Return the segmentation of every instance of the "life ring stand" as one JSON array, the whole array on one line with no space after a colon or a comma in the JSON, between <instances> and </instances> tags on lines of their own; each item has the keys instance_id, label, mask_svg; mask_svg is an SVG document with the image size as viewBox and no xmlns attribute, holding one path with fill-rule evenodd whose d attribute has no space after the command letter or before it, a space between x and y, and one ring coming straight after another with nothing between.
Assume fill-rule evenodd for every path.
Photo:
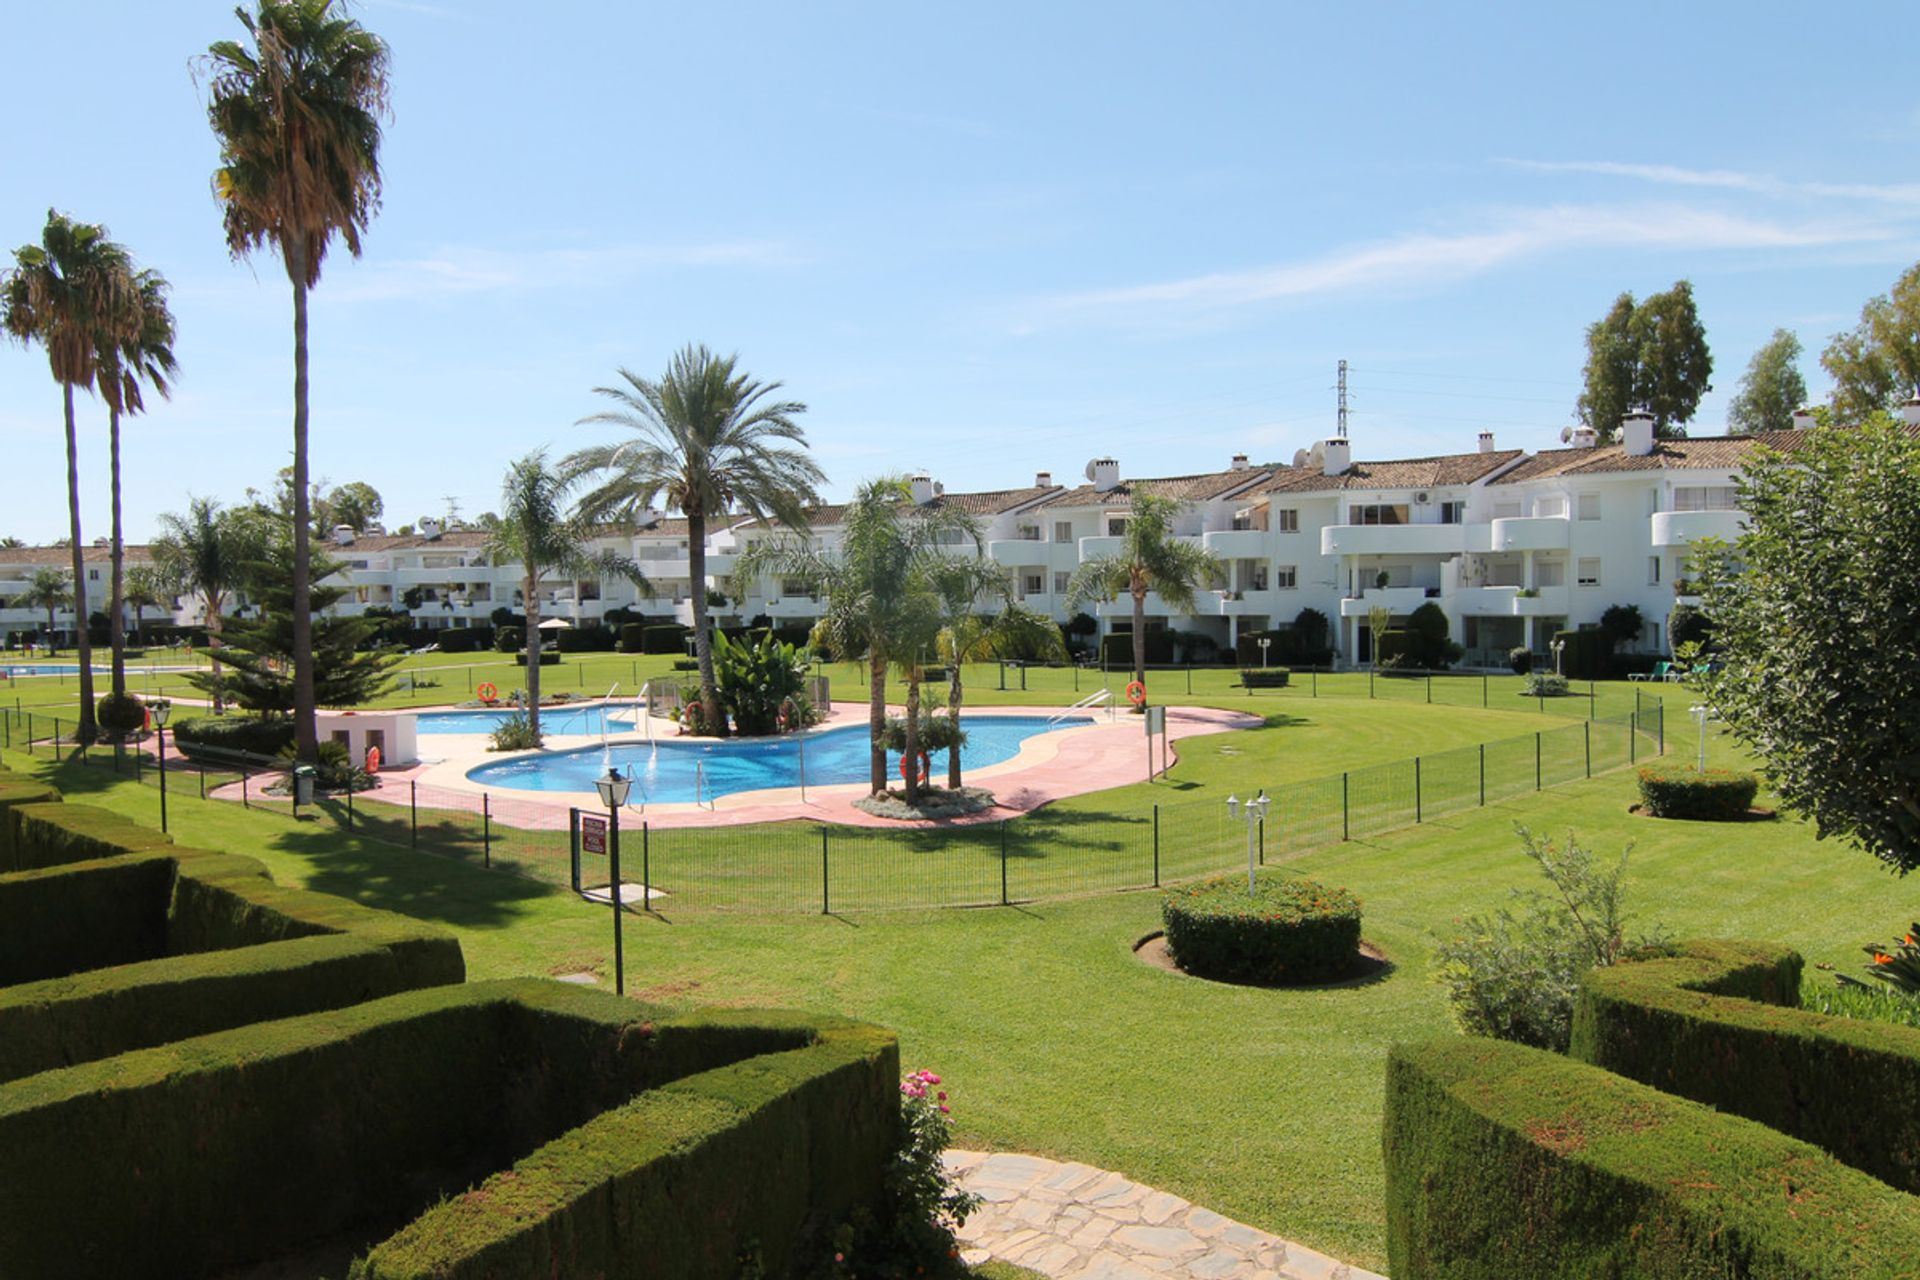
<instances>
[{"instance_id":1,"label":"life ring stand","mask_svg":"<svg viewBox=\"0 0 1920 1280\"><path fill-rule=\"evenodd\" d=\"M482 702L491 704L498 701L498 690L496 685L491 682L483 682L476 689L476 694Z\"/></svg>"},{"instance_id":2,"label":"life ring stand","mask_svg":"<svg viewBox=\"0 0 1920 1280\"><path fill-rule=\"evenodd\" d=\"M681 723L684 731L688 733L697 734L701 731L704 715L704 704L698 700L686 703L682 710Z\"/></svg>"},{"instance_id":3,"label":"life ring stand","mask_svg":"<svg viewBox=\"0 0 1920 1280\"><path fill-rule=\"evenodd\" d=\"M1137 707L1144 705L1146 698L1145 686L1140 680L1130 681L1126 688L1126 696L1130 703Z\"/></svg>"},{"instance_id":4,"label":"life ring stand","mask_svg":"<svg viewBox=\"0 0 1920 1280\"><path fill-rule=\"evenodd\" d=\"M365 769L368 774L378 774L382 763L382 754L379 746L368 746L365 755Z\"/></svg>"},{"instance_id":5,"label":"life ring stand","mask_svg":"<svg viewBox=\"0 0 1920 1280\"><path fill-rule=\"evenodd\" d=\"M900 772L904 781L911 785L926 786L930 778L931 762L930 752L922 748L918 753L920 765L917 781L914 776L911 758L903 753L900 765Z\"/></svg>"}]
</instances>

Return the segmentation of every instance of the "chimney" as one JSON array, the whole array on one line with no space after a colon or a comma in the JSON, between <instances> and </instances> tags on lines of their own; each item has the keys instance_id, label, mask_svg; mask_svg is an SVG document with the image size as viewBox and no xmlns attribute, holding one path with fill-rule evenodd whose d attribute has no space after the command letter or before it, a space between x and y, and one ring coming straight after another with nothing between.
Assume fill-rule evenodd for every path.
<instances>
[{"instance_id":1,"label":"chimney","mask_svg":"<svg viewBox=\"0 0 1920 1280\"><path fill-rule=\"evenodd\" d=\"M1232 455L1230 470L1240 471L1249 469L1249 456L1243 452Z\"/></svg>"},{"instance_id":2,"label":"chimney","mask_svg":"<svg viewBox=\"0 0 1920 1280\"><path fill-rule=\"evenodd\" d=\"M910 477L910 485L913 502L917 505L924 505L931 501L935 495L935 485L929 474L919 473Z\"/></svg>"},{"instance_id":3,"label":"chimney","mask_svg":"<svg viewBox=\"0 0 1920 1280\"><path fill-rule=\"evenodd\" d=\"M1904 422L1911 426L1920 426L1920 388L1916 388L1915 393L1903 405L1901 409L1901 415Z\"/></svg>"},{"instance_id":4,"label":"chimney","mask_svg":"<svg viewBox=\"0 0 1920 1280\"><path fill-rule=\"evenodd\" d=\"M1812 430L1817 428L1818 424L1817 419L1810 407L1804 406L1793 411L1792 422L1795 430Z\"/></svg>"},{"instance_id":5,"label":"chimney","mask_svg":"<svg viewBox=\"0 0 1920 1280\"><path fill-rule=\"evenodd\" d=\"M419 522L418 528L421 536L428 541L433 541L439 539L441 532L441 522L437 518L423 517Z\"/></svg>"},{"instance_id":6,"label":"chimney","mask_svg":"<svg viewBox=\"0 0 1920 1280\"><path fill-rule=\"evenodd\" d=\"M354 529L350 526L345 524L335 525L332 531L332 539L335 545L342 546L349 546L354 544L356 536Z\"/></svg>"},{"instance_id":7,"label":"chimney","mask_svg":"<svg viewBox=\"0 0 1920 1280\"><path fill-rule=\"evenodd\" d=\"M1654 451L1654 420L1651 414L1643 410L1636 410L1626 415L1621 422L1621 438L1625 454L1632 456L1648 456Z\"/></svg>"},{"instance_id":8,"label":"chimney","mask_svg":"<svg viewBox=\"0 0 1920 1280\"><path fill-rule=\"evenodd\" d=\"M1597 446L1598 434L1594 428L1586 426L1578 426L1570 429L1565 437L1572 447L1578 449L1591 449Z\"/></svg>"},{"instance_id":9,"label":"chimney","mask_svg":"<svg viewBox=\"0 0 1920 1280\"><path fill-rule=\"evenodd\" d=\"M1489 454L1495 451L1495 434L1491 431L1483 430L1478 435L1478 452L1482 454Z\"/></svg>"},{"instance_id":10,"label":"chimney","mask_svg":"<svg viewBox=\"0 0 1920 1280\"><path fill-rule=\"evenodd\" d=\"M1120 479L1117 460L1111 457L1101 457L1090 460L1085 470L1086 477L1098 492L1107 492L1118 486Z\"/></svg>"},{"instance_id":11,"label":"chimney","mask_svg":"<svg viewBox=\"0 0 1920 1280\"><path fill-rule=\"evenodd\" d=\"M1351 460L1351 445L1347 437L1328 438L1322 442L1323 466L1323 473L1328 476L1338 476L1343 474L1349 469Z\"/></svg>"},{"instance_id":12,"label":"chimney","mask_svg":"<svg viewBox=\"0 0 1920 1280\"><path fill-rule=\"evenodd\" d=\"M1034 483L1035 487L1044 488L1052 487L1053 482L1049 471L1038 471L1036 475Z\"/></svg>"}]
</instances>

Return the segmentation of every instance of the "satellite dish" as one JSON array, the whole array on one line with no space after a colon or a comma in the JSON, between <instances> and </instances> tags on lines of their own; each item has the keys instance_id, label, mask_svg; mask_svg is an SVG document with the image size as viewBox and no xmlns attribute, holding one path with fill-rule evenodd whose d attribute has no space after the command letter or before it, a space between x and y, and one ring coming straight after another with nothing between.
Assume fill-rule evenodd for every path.
<instances>
[{"instance_id":1,"label":"satellite dish","mask_svg":"<svg viewBox=\"0 0 1920 1280\"><path fill-rule=\"evenodd\" d=\"M1416 493L1415 498L1416 504L1424 505L1429 503L1430 499L1429 493L1423 491Z\"/></svg>"},{"instance_id":2,"label":"satellite dish","mask_svg":"<svg viewBox=\"0 0 1920 1280\"><path fill-rule=\"evenodd\" d=\"M1573 433L1573 428L1569 426L1562 429L1559 438L1562 444L1566 444L1571 442Z\"/></svg>"},{"instance_id":3,"label":"satellite dish","mask_svg":"<svg viewBox=\"0 0 1920 1280\"><path fill-rule=\"evenodd\" d=\"M1095 478L1095 470L1098 459L1093 459L1087 463L1083 473L1087 481L1093 482Z\"/></svg>"},{"instance_id":4,"label":"satellite dish","mask_svg":"<svg viewBox=\"0 0 1920 1280\"><path fill-rule=\"evenodd\" d=\"M1324 459L1324 442L1316 442L1308 452L1308 461L1310 466L1319 467L1323 465Z\"/></svg>"},{"instance_id":5,"label":"satellite dish","mask_svg":"<svg viewBox=\"0 0 1920 1280\"><path fill-rule=\"evenodd\" d=\"M1310 455L1306 449L1297 449L1293 455L1292 466L1297 469L1305 467L1308 463Z\"/></svg>"}]
</instances>

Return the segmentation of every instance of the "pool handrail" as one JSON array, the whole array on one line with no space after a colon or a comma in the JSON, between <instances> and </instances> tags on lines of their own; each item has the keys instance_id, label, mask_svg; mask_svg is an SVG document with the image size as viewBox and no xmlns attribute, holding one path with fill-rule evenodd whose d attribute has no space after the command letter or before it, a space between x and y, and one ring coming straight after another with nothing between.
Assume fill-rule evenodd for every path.
<instances>
[{"instance_id":1,"label":"pool handrail","mask_svg":"<svg viewBox=\"0 0 1920 1280\"><path fill-rule=\"evenodd\" d=\"M1109 719L1113 718L1114 708L1111 689L1103 688L1077 701L1050 717L1046 726L1051 729L1063 720L1080 711L1089 711L1105 704L1109 712Z\"/></svg>"}]
</instances>

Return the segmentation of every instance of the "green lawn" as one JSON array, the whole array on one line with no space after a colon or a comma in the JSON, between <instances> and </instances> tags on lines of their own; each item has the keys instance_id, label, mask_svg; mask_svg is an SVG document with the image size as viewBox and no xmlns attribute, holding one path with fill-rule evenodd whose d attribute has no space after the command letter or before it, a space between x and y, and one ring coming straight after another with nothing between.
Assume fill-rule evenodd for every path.
<instances>
[{"instance_id":1,"label":"green lawn","mask_svg":"<svg viewBox=\"0 0 1920 1280\"><path fill-rule=\"evenodd\" d=\"M1362 1265L1384 1264L1382 1181L1378 1149L1384 1053L1391 1042L1447 1030L1449 1017L1427 969L1435 936L1529 879L1512 825L1574 831L1604 851L1635 841L1631 892L1641 917L1679 932L1779 938L1814 960L1855 966L1860 944L1920 915L1920 882L1894 880L1865 855L1792 822L1730 828L1629 818L1631 774L1621 771L1298 857L1300 871L1355 889L1366 904L1366 933L1395 963L1385 980L1346 990L1278 992L1221 988L1148 968L1133 960L1130 944L1157 925L1157 900L1149 891L968 911L722 914L680 911L667 920L627 919L629 989L640 997L678 1003L780 1003L859 1016L899 1028L907 1063L938 1068L952 1080L961 1142L1072 1158L1111 1168ZM611 917L546 883L339 834L330 826L176 797L172 824L181 841L261 855L279 878L446 923L461 933L474 977L609 969ZM1169 782L1120 789L1060 806L1058 816L1132 813L1178 786L1217 800L1245 778L1282 791L1296 779L1509 733L1529 715L1325 698L1289 700L1272 729L1195 743ZM156 795L99 769L38 764L71 792L152 821ZM1716 738L1713 760L1735 759Z\"/></svg>"}]
</instances>

